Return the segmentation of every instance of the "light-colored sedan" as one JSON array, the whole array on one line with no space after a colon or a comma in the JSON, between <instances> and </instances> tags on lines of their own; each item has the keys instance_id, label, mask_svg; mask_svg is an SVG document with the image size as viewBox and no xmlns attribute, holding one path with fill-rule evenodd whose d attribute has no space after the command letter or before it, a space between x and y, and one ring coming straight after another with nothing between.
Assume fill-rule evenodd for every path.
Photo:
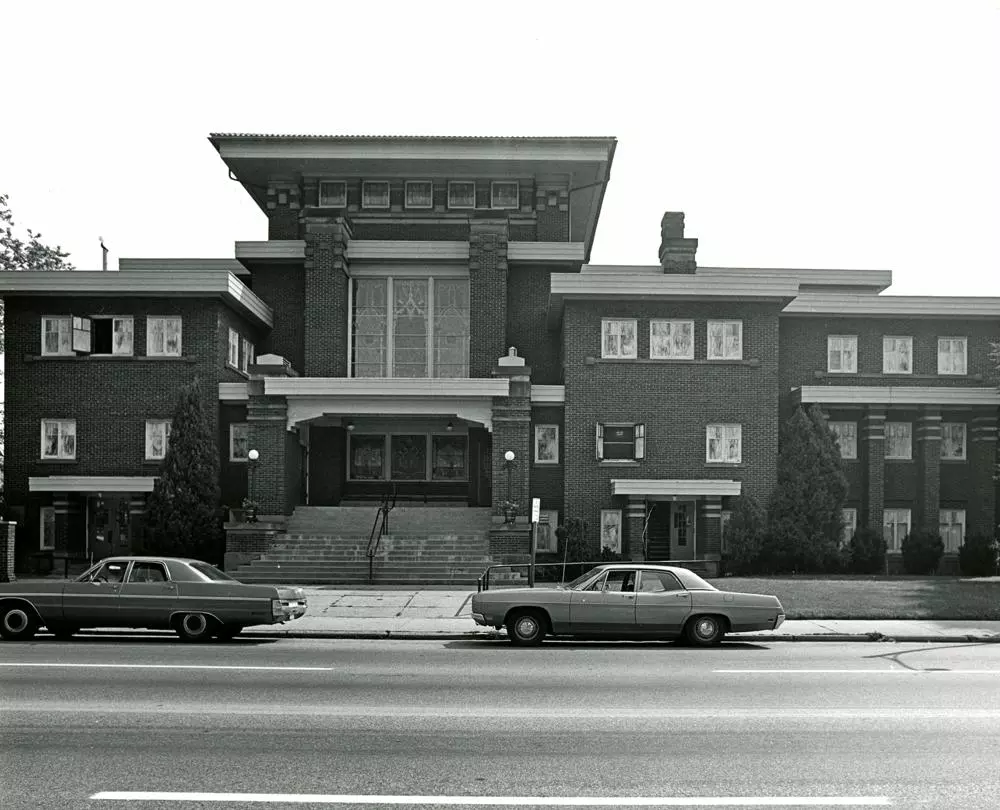
<instances>
[{"instance_id":1,"label":"light-colored sedan","mask_svg":"<svg viewBox=\"0 0 1000 810\"><path fill-rule=\"evenodd\" d=\"M247 626L277 623L300 617L307 611L307 601L302 589L241 583L208 563L191 559L143 556L105 558L76 579L0 584L0 636L8 640L30 640L41 626L62 640L87 627L173 629L183 641L202 641L214 637L230 639Z\"/></svg>"},{"instance_id":2,"label":"light-colored sedan","mask_svg":"<svg viewBox=\"0 0 1000 810\"><path fill-rule=\"evenodd\" d=\"M476 624L498 628L505 627L512 643L518 645L539 645L546 635L631 638L684 638L692 644L703 646L719 643L726 633L777 629L786 617L780 601L774 596L720 591L687 568L639 564L601 564L568 584L549 587L505 589L474 594L472 601L472 615Z\"/></svg>"}]
</instances>

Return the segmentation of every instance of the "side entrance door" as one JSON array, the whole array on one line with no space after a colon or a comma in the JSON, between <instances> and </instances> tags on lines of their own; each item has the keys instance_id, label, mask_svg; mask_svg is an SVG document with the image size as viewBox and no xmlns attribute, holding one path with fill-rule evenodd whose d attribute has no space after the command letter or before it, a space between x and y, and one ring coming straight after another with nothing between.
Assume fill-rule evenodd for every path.
<instances>
[{"instance_id":1,"label":"side entrance door","mask_svg":"<svg viewBox=\"0 0 1000 810\"><path fill-rule=\"evenodd\" d=\"M695 505L690 502L673 502L671 506L670 530L671 546L671 560L687 560L694 559Z\"/></svg>"}]
</instances>

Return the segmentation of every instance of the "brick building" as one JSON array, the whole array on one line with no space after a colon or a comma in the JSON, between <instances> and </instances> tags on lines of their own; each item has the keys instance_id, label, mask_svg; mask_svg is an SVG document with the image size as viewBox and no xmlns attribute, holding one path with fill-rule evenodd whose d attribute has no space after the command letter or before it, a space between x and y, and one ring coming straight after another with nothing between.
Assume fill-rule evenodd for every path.
<instances>
[{"instance_id":1,"label":"brick building","mask_svg":"<svg viewBox=\"0 0 1000 810\"><path fill-rule=\"evenodd\" d=\"M528 541L523 518L532 497L541 498L540 550L554 548L554 527L571 516L587 520L597 541L632 559L719 559L722 526L733 498L747 492L765 499L774 485L779 426L799 404L820 404L838 435L850 482L848 523L884 528L893 550L911 525L940 528L952 552L965 534L994 533L998 518L994 469L1000 394L988 351L1000 333L1000 298L890 297L890 272L700 267L680 212L662 216L658 265L592 266L589 259L616 144L612 138L433 138L213 135L210 139L227 168L268 217L268 241L236 243L234 260L123 259L117 272L0 273L6 316L7 399L5 488L10 513L21 525L19 548L100 555L134 546L168 437L169 417L180 385L196 376L216 399L223 500L236 510L248 492L275 534L367 536L374 505L392 487L400 506L396 531L433 543L437 520L452 534L479 538L494 561L524 555ZM258 556L243 549L226 562L233 568ZM505 501L518 504L513 524L499 516Z\"/></svg>"}]
</instances>

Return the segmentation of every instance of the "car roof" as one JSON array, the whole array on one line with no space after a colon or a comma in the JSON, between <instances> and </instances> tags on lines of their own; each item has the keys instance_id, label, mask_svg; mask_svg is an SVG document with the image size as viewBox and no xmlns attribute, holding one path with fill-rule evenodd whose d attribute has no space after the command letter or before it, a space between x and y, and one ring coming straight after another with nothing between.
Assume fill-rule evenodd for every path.
<instances>
[{"instance_id":1,"label":"car roof","mask_svg":"<svg viewBox=\"0 0 1000 810\"><path fill-rule=\"evenodd\" d=\"M160 556L138 555L136 556L115 556L104 558L95 562L94 564L109 562L129 562L133 561L166 562L175 562L186 563L203 562L190 558L184 558Z\"/></svg>"},{"instance_id":2,"label":"car roof","mask_svg":"<svg viewBox=\"0 0 1000 810\"><path fill-rule=\"evenodd\" d=\"M689 571L691 570L677 566L670 566L654 564L649 564L641 562L635 562L633 563L608 563L595 566L593 570L635 570L637 569L675 572L679 570Z\"/></svg>"}]
</instances>

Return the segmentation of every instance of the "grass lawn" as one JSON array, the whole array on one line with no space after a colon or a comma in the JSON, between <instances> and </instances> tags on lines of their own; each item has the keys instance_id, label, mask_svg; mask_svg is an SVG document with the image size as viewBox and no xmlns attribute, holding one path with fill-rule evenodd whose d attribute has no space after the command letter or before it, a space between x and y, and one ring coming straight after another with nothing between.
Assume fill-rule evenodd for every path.
<instances>
[{"instance_id":1,"label":"grass lawn","mask_svg":"<svg viewBox=\"0 0 1000 810\"><path fill-rule=\"evenodd\" d=\"M789 619L876 619L881 618L904 619L1000 620L1000 580L988 581L965 580L955 577L897 578L826 577L822 578L792 577L755 578L745 577L725 577L711 581L719 590L770 594L779 597Z\"/></svg>"}]
</instances>

